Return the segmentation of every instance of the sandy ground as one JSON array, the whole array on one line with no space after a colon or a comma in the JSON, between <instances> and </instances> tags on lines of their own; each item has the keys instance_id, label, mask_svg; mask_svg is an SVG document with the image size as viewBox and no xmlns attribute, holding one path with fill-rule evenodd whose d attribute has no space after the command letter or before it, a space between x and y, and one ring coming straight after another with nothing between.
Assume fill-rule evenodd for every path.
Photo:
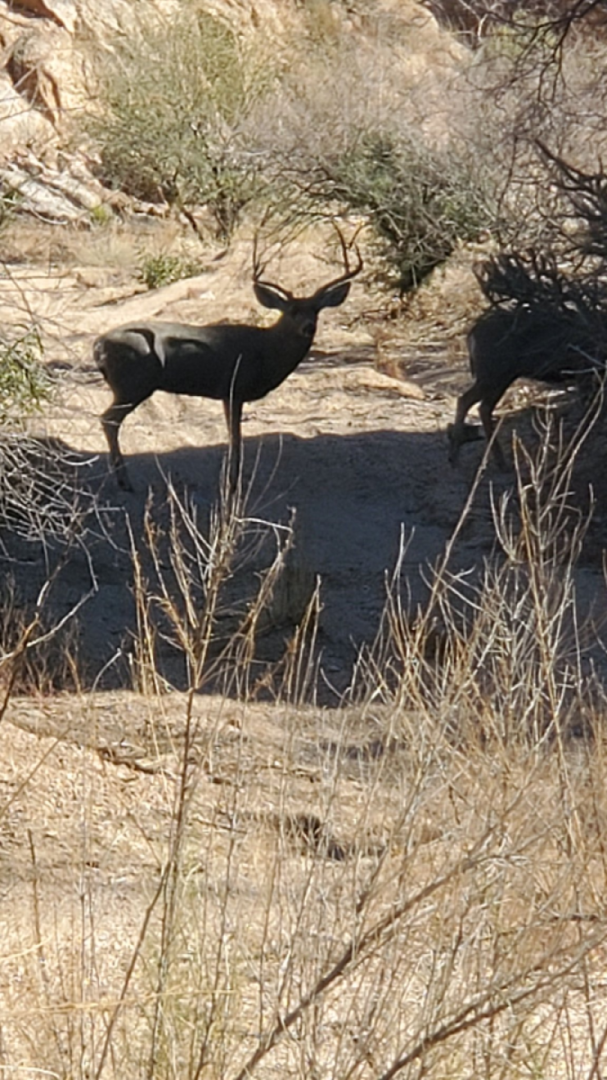
<instances>
[{"instance_id":1,"label":"sandy ground","mask_svg":"<svg viewBox=\"0 0 607 1080\"><path fill-rule=\"evenodd\" d=\"M225 688L221 670L189 703L182 652L171 641L157 639L158 670L177 691L159 695L134 693L133 643L137 631L132 542L153 595L159 581L143 539L144 510L150 496L158 528L168 528L167 476L205 530L217 498L226 438L220 404L157 395L125 421L122 440L135 492L120 493L110 475L99 420L110 394L90 363L93 335L136 316L195 322L258 319L245 250L237 247L198 278L146 294L128 274L106 266L59 270L14 265L0 283L0 320L25 324L34 316L42 330L48 363L58 376L58 396L31 425L32 433L55 438L78 465L74 476L92 508L79 543L69 548L52 539L42 546L2 531L4 574L14 578L18 597L33 601L54 566L60 567L47 604L52 623L86 598L71 632L78 645L80 692L13 697L2 719L0 785L0 996L4 1018L0 1060L29 1079L56 1061L70 1030L86 1076L88 1047L98 1047L158 882L174 820L188 711L195 731L189 760L195 773L184 866L205 897L222 896L229 865L238 869L234 917L248 944L254 905L279 854L290 888L308 873L306 855L321 845L321 899L327 883L339 891L352 867L381 855L390 829L409 800L410 752L406 734L395 739L390 711L371 699L366 707L336 708L351 685L356 658L373 644L380 626L388 583L402 555L397 592L411 614L427 595L432 566L442 555L468 497L483 450L481 442L463 448L458 468L448 466L445 427L453 415L454 396L468 380L461 328L450 321L420 326L416 342L407 323L379 318L376 290L357 281L345 307L323 313L313 353L277 391L246 409L243 427L247 514L265 536L294 519L295 544L283 576L287 595L278 615L257 641L251 681L266 679L260 700L246 703L238 696L239 678ZM317 679L307 679L303 708L275 702L276 666L316 577L320 582ZM453 550L451 568L472 582L495 543L490 500L512 490L512 477L488 468ZM133 1075L145 1075L146 965L139 965L113 1042ZM597 626L581 665L603 664L604 582L599 562L586 560L575 575L581 609ZM445 779L424 774L426 808L413 813L421 849L452 833L450 801L434 797ZM228 602L242 611L273 553L266 541L228 584ZM337 271L301 253L271 276L303 292ZM458 823L465 851L487 808L483 786ZM199 927L201 908L194 905L189 933L213 940L215 909L205 901L208 922ZM157 570L170 582L171 536L159 533ZM559 806L551 787L542 810L535 784L524 821ZM65 663L61 640L45 659L50 670ZM280 1057L263 1075L273 1079L291 1073ZM244 1035L255 1045L255 1021L238 1015ZM453 749L458 786L468 765ZM416 730L417 716L400 717L404 732ZM61 496L61 469L52 490Z\"/></svg>"},{"instance_id":2,"label":"sandy ground","mask_svg":"<svg viewBox=\"0 0 607 1080\"><path fill-rule=\"evenodd\" d=\"M376 638L389 579L404 545L399 588L411 612L426 596L429 569L440 557L461 513L482 455L482 443L464 447L457 468L448 465L445 429L453 414L454 396L468 380L462 336L435 329L415 348L402 330L407 319L378 325L378 292L357 280L344 307L323 312L312 353L287 381L263 400L246 407L243 424L245 485L251 485L246 512L253 518L286 526L294 513L296 574L301 582L320 578L322 610L318 640L324 696L335 701L348 686L356 656ZM126 518L139 544L145 503L151 493L161 517L168 477L205 524L217 497L226 441L222 407L216 402L157 394L124 422L121 439L136 493L121 493L110 476L98 417L110 400L109 392L92 366L90 347L95 334L136 317L189 322L250 321L273 315L259 312L250 287L249 246L243 243L198 277L147 293L115 269L92 267L59 271L17 266L0 284L0 319L32 312L43 329L47 359L61 375L58 398L32 426L38 433L59 438L85 464L80 473L102 508L102 522L94 525L84 548L71 554L55 593L60 610L66 611L94 583L94 592L80 613L80 645L91 685L129 686L129 666L123 660L136 625ZM512 478L489 468L454 550L452 568L474 576L494 542L490 501L512 487ZM270 275L300 292L310 291L337 271L304 251L283 256ZM580 570L579 588L600 621L604 604L602 576L594 567ZM47 562L28 553L26 575L19 575L30 597L44 579ZM289 635L285 626L260 651L267 658ZM178 685L182 668L177 661L167 672ZM386 369L398 371L399 379L377 370L378 352Z\"/></svg>"}]
</instances>

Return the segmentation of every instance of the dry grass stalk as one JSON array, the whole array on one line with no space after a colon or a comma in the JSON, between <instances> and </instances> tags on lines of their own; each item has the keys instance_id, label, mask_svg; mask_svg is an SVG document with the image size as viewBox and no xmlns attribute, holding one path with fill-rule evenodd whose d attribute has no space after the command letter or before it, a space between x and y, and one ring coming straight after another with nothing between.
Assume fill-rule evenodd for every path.
<instances>
[{"instance_id":1,"label":"dry grass stalk","mask_svg":"<svg viewBox=\"0 0 607 1080\"><path fill-rule=\"evenodd\" d=\"M173 768L139 776L136 789L80 749L62 749L83 794L64 828L73 832L71 861L62 870L68 882L82 882L60 905L44 868L51 851L44 830L31 824L31 912L13 913L0 966L3 1021L2 1064L77 1076L220 1077L328 1076L345 1078L529 1076L600 1076L607 1026L601 991L607 935L604 913L607 766L599 689L580 677L584 641L576 619L572 571L585 524L568 513L567 480L546 455L537 462L520 456L516 516L496 505L495 520L502 561L485 567L474 587L449 575L447 561L434 574L429 611L410 625L393 583L382 638L357 677L370 679L357 705L333 712L284 704L275 710L200 696L226 579L234 564L246 515L218 516L208 539L174 493L169 518L170 562L157 532L150 561L158 587L151 595L187 651L192 686L185 696L148 694L147 713L173 732ZM308 684L318 598L315 594L285 670L285 687L296 699ZM46 806L45 761L7 806L6 815ZM248 663L255 617L248 611L235 653ZM428 647L437 617L441 617L445 638ZM584 716L584 739L572 723ZM118 886L128 867L130 885Z\"/></svg>"}]
</instances>

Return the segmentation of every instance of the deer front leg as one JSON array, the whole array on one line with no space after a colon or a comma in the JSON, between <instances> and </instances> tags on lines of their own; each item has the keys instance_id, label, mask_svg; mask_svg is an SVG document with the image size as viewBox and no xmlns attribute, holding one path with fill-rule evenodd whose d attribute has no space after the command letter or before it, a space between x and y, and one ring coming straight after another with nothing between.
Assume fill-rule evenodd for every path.
<instances>
[{"instance_id":1,"label":"deer front leg","mask_svg":"<svg viewBox=\"0 0 607 1080\"><path fill-rule=\"evenodd\" d=\"M236 491L240 477L241 465L241 423L243 403L232 398L223 402L224 410L228 432L228 464L230 493L232 494Z\"/></svg>"},{"instance_id":2,"label":"deer front leg","mask_svg":"<svg viewBox=\"0 0 607 1080\"><path fill-rule=\"evenodd\" d=\"M502 471L507 471L506 463L501 446L495 433L495 422L493 416L493 410L502 394L500 393L482 401L479 407L479 412L488 443L492 443L492 450L493 456L498 468Z\"/></svg>"}]
</instances>

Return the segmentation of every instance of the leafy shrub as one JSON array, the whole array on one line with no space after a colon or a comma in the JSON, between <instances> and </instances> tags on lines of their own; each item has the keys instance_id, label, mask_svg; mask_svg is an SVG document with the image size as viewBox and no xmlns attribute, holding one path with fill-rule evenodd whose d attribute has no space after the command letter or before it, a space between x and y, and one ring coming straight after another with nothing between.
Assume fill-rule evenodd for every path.
<instances>
[{"instance_id":1,"label":"leafy shrub","mask_svg":"<svg viewBox=\"0 0 607 1080\"><path fill-rule=\"evenodd\" d=\"M90 209L89 214L91 225L98 228L101 228L108 224L112 219L112 212L110 208L104 204L100 203Z\"/></svg>"},{"instance_id":2,"label":"leafy shrub","mask_svg":"<svg viewBox=\"0 0 607 1080\"><path fill-rule=\"evenodd\" d=\"M492 217L483 192L465 163L450 149L443 151L431 150L421 142L399 139L379 132L362 137L333 161L325 160L319 164L317 192L367 214L383 243L387 259L397 271L400 288L403 292L415 287L451 254L458 242L476 239L481 231L490 225Z\"/></svg>"},{"instance_id":3,"label":"leafy shrub","mask_svg":"<svg viewBox=\"0 0 607 1080\"><path fill-rule=\"evenodd\" d=\"M382 240L383 251L396 271L403 291L416 285L450 254L458 240L475 238L491 221L480 184L455 150L435 150L410 137L412 119L402 108L403 92L394 73L399 55L389 44L361 47L339 33L339 9L320 0L305 10L318 33L305 36L305 49L299 40L277 46L271 64L258 56L254 65L228 26L220 18L187 7L169 24L153 25L115 46L115 57L105 68L103 80L104 117L91 125L100 147L102 179L144 200L164 200L184 207L205 205L214 217L218 235L228 239L245 206L262 196L284 215L332 213L336 205L367 214ZM281 69L280 55L289 52L290 62ZM316 16L322 12L323 32L319 32Z\"/></svg>"},{"instance_id":4,"label":"leafy shrub","mask_svg":"<svg viewBox=\"0 0 607 1080\"><path fill-rule=\"evenodd\" d=\"M39 335L35 329L29 329L13 340L0 342L0 425L5 426L17 422L23 417L39 409L50 396L52 389L52 381L41 363L43 351Z\"/></svg>"},{"instance_id":5,"label":"leafy shrub","mask_svg":"<svg viewBox=\"0 0 607 1080\"><path fill-rule=\"evenodd\" d=\"M453 73L449 79L466 93L456 102L455 90L448 100L446 124L428 123L432 102L443 115L445 92L430 76L424 80L423 94L416 91L408 58L414 34L405 18L368 14L373 26L363 35L341 33L293 43L292 56L272 94L263 98L247 118L246 132L272 179L273 204L288 219L353 211L368 218L380 240L380 247L404 291L416 285L451 253L458 241L474 239L494 223L496 201L493 191L501 189L505 169L501 163L494 172L478 161L459 131L459 117L464 108L467 125L471 114L469 85ZM332 18L338 19L341 5L332 4Z\"/></svg>"},{"instance_id":6,"label":"leafy shrub","mask_svg":"<svg viewBox=\"0 0 607 1080\"><path fill-rule=\"evenodd\" d=\"M100 147L102 180L146 201L164 200L179 205L206 204L214 216L219 234L228 237L242 209L255 193L255 173L236 150L236 129L256 91L256 76L249 68L233 32L223 21L207 13L190 9L179 13L169 24L151 25L126 41L117 41L113 58L104 68L101 81L104 116L89 119L88 127Z\"/></svg>"},{"instance_id":7,"label":"leafy shrub","mask_svg":"<svg viewBox=\"0 0 607 1080\"><path fill-rule=\"evenodd\" d=\"M161 254L159 255L146 255L142 261L139 273L140 278L149 289L156 289L182 279L193 276L201 271L198 264L192 261L184 261L178 256Z\"/></svg>"},{"instance_id":8,"label":"leafy shrub","mask_svg":"<svg viewBox=\"0 0 607 1080\"><path fill-rule=\"evenodd\" d=\"M9 187L2 187L0 190L0 229L11 221L14 215L16 209L22 201L22 194Z\"/></svg>"}]
</instances>

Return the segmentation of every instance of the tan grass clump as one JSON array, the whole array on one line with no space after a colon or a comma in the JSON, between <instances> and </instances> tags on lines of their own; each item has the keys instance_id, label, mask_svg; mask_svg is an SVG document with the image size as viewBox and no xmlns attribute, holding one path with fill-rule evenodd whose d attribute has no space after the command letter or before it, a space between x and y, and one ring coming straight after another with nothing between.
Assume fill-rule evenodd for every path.
<instances>
[{"instance_id":1,"label":"tan grass clump","mask_svg":"<svg viewBox=\"0 0 607 1080\"><path fill-rule=\"evenodd\" d=\"M166 618L180 620L190 663L191 692L179 695L148 685L146 697L111 699L149 743L137 753L124 737L105 756L46 737L33 754L22 733L3 727L4 790L0 822L13 865L0 967L3 1066L62 1076L249 1077L463 1078L600 1076L607 1030L604 1001L607 774L601 686L583 667L587 643L576 618L574 568L585 524L568 510L566 457L555 472L550 454L534 462L519 455L517 503L495 506L500 556L469 585L447 573L451 548L433 576L429 606L415 621L407 618L395 577L377 646L360 664L351 692L357 703L327 711L282 700L272 707L195 693L210 657L217 596L240 528L242 504L226 506L205 544L186 532L171 568L179 582L198 551L205 587L161 594ZM109 705L99 694L82 702L82 720L88 731L101 730ZM193 519L178 505L180 527Z\"/></svg>"}]
</instances>

